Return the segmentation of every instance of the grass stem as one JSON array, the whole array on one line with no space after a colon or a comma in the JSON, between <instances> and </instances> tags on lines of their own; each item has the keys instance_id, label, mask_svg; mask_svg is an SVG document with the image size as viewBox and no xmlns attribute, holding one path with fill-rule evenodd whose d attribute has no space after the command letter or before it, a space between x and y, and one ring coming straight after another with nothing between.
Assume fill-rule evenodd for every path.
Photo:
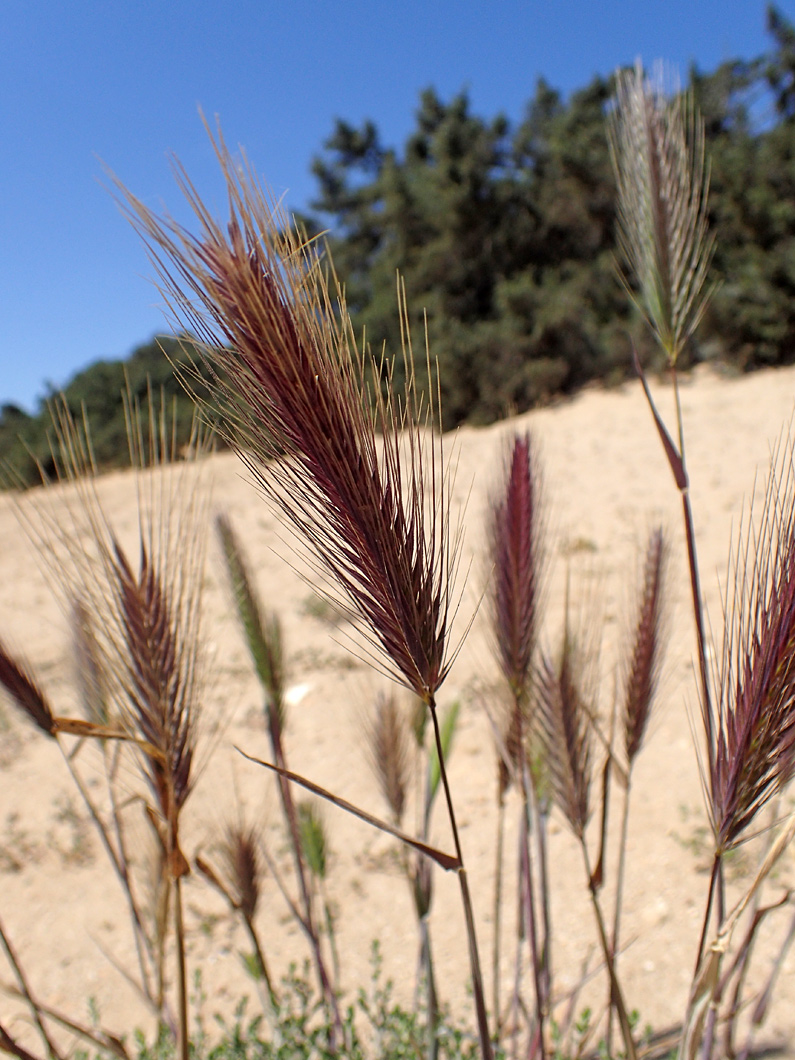
<instances>
[{"instance_id":1,"label":"grass stem","mask_svg":"<svg viewBox=\"0 0 795 1060\"><path fill-rule=\"evenodd\" d=\"M55 1060L60 1060L61 1055L55 1046L47 1030L43 1021L40 1008L32 994L25 975L12 945L0 921L0 942L19 984L22 993L30 1009L34 1021L47 1051L47 1055Z\"/></svg>"},{"instance_id":2,"label":"grass stem","mask_svg":"<svg viewBox=\"0 0 795 1060\"><path fill-rule=\"evenodd\" d=\"M173 881L175 937L176 947L178 984L178 1055L181 1060L189 1060L189 1051L190 1047L189 1036L187 986L187 981L185 951L185 939L183 915L181 880L180 876L176 875Z\"/></svg>"},{"instance_id":3,"label":"grass stem","mask_svg":"<svg viewBox=\"0 0 795 1060\"><path fill-rule=\"evenodd\" d=\"M637 1053L621 987L616 975L615 966L606 931L604 919L598 895L598 891L591 872L590 861L584 836L580 836L580 841L592 904L600 943L610 979L612 992L626 1051L627 1060L637 1060Z\"/></svg>"},{"instance_id":4,"label":"grass stem","mask_svg":"<svg viewBox=\"0 0 795 1060\"><path fill-rule=\"evenodd\" d=\"M441 781L444 790L455 850L459 863L457 871L465 917L474 995L481 1050L483 1060L493 1060L493 1053L489 1031L481 967L479 956L473 909L462 852L454 808L445 765L443 747L435 700L431 694L428 705L431 715L438 757Z\"/></svg>"}]
</instances>

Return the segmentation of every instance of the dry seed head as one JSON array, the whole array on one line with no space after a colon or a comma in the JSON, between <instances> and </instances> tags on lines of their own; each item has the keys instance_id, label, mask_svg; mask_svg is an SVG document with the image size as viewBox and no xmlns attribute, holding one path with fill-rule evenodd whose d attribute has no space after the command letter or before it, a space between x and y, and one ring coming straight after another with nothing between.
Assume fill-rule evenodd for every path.
<instances>
[{"instance_id":1,"label":"dry seed head","mask_svg":"<svg viewBox=\"0 0 795 1060\"><path fill-rule=\"evenodd\" d=\"M4 688L11 700L32 723L47 735L56 736L57 730L55 715L28 666L20 659L9 652L4 643L0 640L0 687Z\"/></svg>"},{"instance_id":2,"label":"dry seed head","mask_svg":"<svg viewBox=\"0 0 795 1060\"><path fill-rule=\"evenodd\" d=\"M658 686L664 636L665 596L665 574L668 556L668 544L661 527L651 533L648 543L634 626L631 652L625 674L623 717L627 758L630 765L640 750Z\"/></svg>"},{"instance_id":3,"label":"dry seed head","mask_svg":"<svg viewBox=\"0 0 795 1060\"><path fill-rule=\"evenodd\" d=\"M158 754L145 753L146 773L164 820L170 820L173 812L181 810L190 789L191 767L194 751L194 735L192 712L195 706L191 646L183 643L178 614L170 597L169 588L154 565L142 541L139 574L134 573L120 545L115 544L118 607L124 624L126 651L126 671L119 675L127 697L127 713L133 728Z\"/></svg>"},{"instance_id":4,"label":"dry seed head","mask_svg":"<svg viewBox=\"0 0 795 1060\"><path fill-rule=\"evenodd\" d=\"M504 482L499 494L492 498L490 509L490 557L493 568L492 621L499 662L511 694L510 703L502 721L498 752L498 798L500 802L512 780L522 768L529 725L533 660L537 637L540 579L540 476L530 434L515 434L508 449Z\"/></svg>"},{"instance_id":5,"label":"dry seed head","mask_svg":"<svg viewBox=\"0 0 795 1060\"><path fill-rule=\"evenodd\" d=\"M718 685L715 764L711 784L713 822L719 851L728 849L738 842L766 802L790 781L795 771L795 470L793 466L793 438L791 434L781 441L772 459L762 511L756 526L752 514L732 561L725 602L725 626L721 660L716 679Z\"/></svg>"},{"instance_id":6,"label":"dry seed head","mask_svg":"<svg viewBox=\"0 0 795 1060\"><path fill-rule=\"evenodd\" d=\"M396 824L402 820L406 799L410 769L410 733L408 719L405 712L400 709L395 693L380 694L377 700L374 719L367 723L366 729L371 765Z\"/></svg>"},{"instance_id":7,"label":"dry seed head","mask_svg":"<svg viewBox=\"0 0 795 1060\"><path fill-rule=\"evenodd\" d=\"M253 827L240 824L228 827L222 850L226 874L230 882L234 899L237 906L248 921L253 920L260 897L262 874L261 858L258 846L258 835Z\"/></svg>"},{"instance_id":8,"label":"dry seed head","mask_svg":"<svg viewBox=\"0 0 795 1060\"><path fill-rule=\"evenodd\" d=\"M281 625L277 614L265 612L260 602L244 553L227 514L218 514L215 523L238 616L259 678L267 697L267 710L275 710L278 729L283 730L285 719L284 689L285 680Z\"/></svg>"},{"instance_id":9,"label":"dry seed head","mask_svg":"<svg viewBox=\"0 0 795 1060\"><path fill-rule=\"evenodd\" d=\"M63 399L53 403L54 453L60 483L22 498L18 502L18 514L45 562L69 612L77 599L82 615L91 615L91 658L101 668L106 698L113 703L130 735L146 744L142 755L145 776L155 792L158 810L163 816L182 807L190 789L202 675L199 645L200 594L203 577L204 520L208 495L194 462L176 464L175 439L164 404L158 407L152 395L144 414L128 395L126 409L131 460L136 472L131 484L137 493L139 564L133 564L104 511L96 478L87 425L76 422ZM193 454L203 454L200 436L194 435Z\"/></svg>"},{"instance_id":10,"label":"dry seed head","mask_svg":"<svg viewBox=\"0 0 795 1060\"><path fill-rule=\"evenodd\" d=\"M540 552L539 477L536 459L529 434L513 436L503 490L491 501L490 538L491 559L494 567L492 603L493 625L502 669L516 703L527 703L532 668L532 659L537 637Z\"/></svg>"},{"instance_id":11,"label":"dry seed head","mask_svg":"<svg viewBox=\"0 0 795 1060\"><path fill-rule=\"evenodd\" d=\"M567 819L575 835L582 839L591 812L590 791L593 764L592 741L592 720L594 709L592 682L593 660L590 656L586 638L571 629L567 603L567 612L562 644L557 663L544 654L538 669L536 680L537 705L533 717L533 733L531 744L534 754L540 757L538 768L545 790Z\"/></svg>"},{"instance_id":12,"label":"dry seed head","mask_svg":"<svg viewBox=\"0 0 795 1060\"><path fill-rule=\"evenodd\" d=\"M273 207L246 160L236 164L220 136L212 140L227 186L230 215L225 226L213 220L183 170L177 167L177 180L196 216L197 236L168 217L158 217L118 183L128 215L146 243L175 317L203 342L229 435L260 486L279 505L318 563L334 577L389 671L429 703L446 675L451 580L456 552L450 541L448 517L449 490L438 443L424 427L433 425L436 411L418 397L409 348L406 391L395 395L389 375L357 349L343 299L332 297L318 248L301 237L278 207ZM368 396L365 380L369 368L382 383Z\"/></svg>"},{"instance_id":13,"label":"dry seed head","mask_svg":"<svg viewBox=\"0 0 795 1060\"><path fill-rule=\"evenodd\" d=\"M618 189L619 243L629 268L624 280L641 308L671 364L675 363L685 343L697 326L710 295L703 290L715 243L708 231L707 207L709 175L705 160L703 124L690 97L677 92L671 99L665 94L662 67L653 78L646 77L639 59L634 69L618 72L615 107L609 122L610 145Z\"/></svg>"}]
</instances>

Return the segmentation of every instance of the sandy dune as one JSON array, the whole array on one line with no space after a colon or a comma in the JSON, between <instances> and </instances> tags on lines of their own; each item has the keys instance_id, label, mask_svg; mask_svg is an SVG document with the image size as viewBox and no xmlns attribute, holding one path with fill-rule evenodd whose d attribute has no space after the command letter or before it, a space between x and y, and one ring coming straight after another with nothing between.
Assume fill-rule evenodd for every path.
<instances>
[{"instance_id":1,"label":"sandy dune","mask_svg":"<svg viewBox=\"0 0 795 1060\"><path fill-rule=\"evenodd\" d=\"M649 526L661 520L673 539L670 643L662 700L635 774L622 965L628 1000L655 1029L675 1023L683 1014L706 892L709 844L688 712L698 709L693 669L694 639L678 495L638 384L614 391L589 390L571 401L484 430L463 429L453 443L459 458L454 500L466 506L460 632L469 621L485 586L483 517L507 436L513 429L531 430L541 452L550 522L545 644L558 639L567 565L576 591L597 597L603 626L601 704L610 704L631 582ZM0 917L41 1000L85 1019L89 997L95 999L105 1025L121 1033L152 1020L114 964L133 970L134 954L124 904L56 745L20 722L6 702L0 709ZM311 570L289 556L276 519L231 454L211 458L203 474L212 481L213 509L228 511L250 556L263 599L282 616L295 701L289 716L288 753L292 767L378 814L387 813L367 762L362 722L386 682L342 646L348 626L331 627L314 603ZM795 368L731 380L703 370L683 386L682 398L704 593L715 637L722 635L721 593L731 533L781 431L790 421L795 393ZM234 752L235 744L256 756L268 756L259 689L236 626L212 540L205 579L207 682L205 717L222 716L225 727L186 810L187 849L209 853L238 796L279 861L286 859L273 780ZM353 988L367 981L371 940L380 938L385 964L402 1000L411 1001L417 949L413 910L390 841L331 808L325 813L332 847L329 892L338 910L344 985ZM463 708L449 774L460 815L485 964L489 966L495 821L495 754L483 703L497 695L486 610L482 607L440 696L442 708L458 697ZM34 548L19 528L12 500L0 495L0 634L30 660L60 714L75 710L67 624ZM241 993L254 994L237 955L247 944L217 895L193 875L186 884L191 964L202 968L205 1015L231 1010ZM555 985L562 991L574 985L586 954L595 954L596 940L577 851L556 817L552 838ZM441 993L460 1013L465 1007L466 958L456 881L438 876L432 922ZM267 880L260 921L270 961L279 975L308 952L273 882ZM787 1042L786 1055L795 1055L795 954L788 956L764 1037ZM100 495L107 515L123 536L136 527L132 476L116 472L101 480ZM77 764L94 792L104 781L98 749L83 747ZM510 885L505 907L504 977L510 981L515 911ZM791 909L772 921L755 963L761 974L772 942L788 927ZM790 852L767 892L777 898L795 877ZM29 1039L14 1003L0 998L2 1021ZM737 862L733 890L748 882L755 855L751 848ZM672 417L672 391L660 384L654 388L663 415ZM143 789L133 763L121 775L131 795ZM517 807L512 803L506 849L513 860ZM444 816L436 812L436 840L450 847ZM0 980L12 978L0 961Z\"/></svg>"}]
</instances>

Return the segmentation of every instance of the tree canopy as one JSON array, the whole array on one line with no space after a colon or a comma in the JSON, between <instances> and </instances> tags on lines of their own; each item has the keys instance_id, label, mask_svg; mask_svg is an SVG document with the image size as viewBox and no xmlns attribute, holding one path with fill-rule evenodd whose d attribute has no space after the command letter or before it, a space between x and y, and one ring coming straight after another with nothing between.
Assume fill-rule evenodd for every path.
<instances>
[{"instance_id":1,"label":"tree canopy","mask_svg":"<svg viewBox=\"0 0 795 1060\"><path fill-rule=\"evenodd\" d=\"M426 325L431 355L439 363L444 424L483 423L575 390L590 380L619 381L630 373L632 346L652 368L657 356L640 318L617 280L615 194L605 123L613 94L613 79L596 78L566 99L541 78L517 123L500 114L488 119L474 114L466 91L444 101L432 87L421 93L413 130L401 148L386 145L372 120L358 128L339 118L311 167L319 190L302 222L310 235L325 232L357 332L397 375L403 370L395 278L405 283L415 357L422 362ZM717 238L711 278L717 285L705 316L686 353L691 361L717 359L743 370L795 361L795 28L774 5L766 10L771 49L753 61L727 61L710 73L691 68L686 82L703 117L711 169L710 222ZM176 361L184 356L177 338L138 347L127 361L100 361L75 376L64 391L71 411L87 410L99 463L110 466L127 452L120 394L128 378L133 396L143 397L147 386L181 397L180 431L187 432L191 409L160 346ZM0 460L11 461L26 481L37 481L36 459L48 465L46 398L35 417L10 404L0 406Z\"/></svg>"},{"instance_id":2,"label":"tree canopy","mask_svg":"<svg viewBox=\"0 0 795 1060\"><path fill-rule=\"evenodd\" d=\"M445 424L481 423L573 390L592 379L618 380L629 374L633 343L647 362L657 356L616 278L615 191L605 127L614 79L596 78L566 100L542 78L515 126L502 114L488 120L473 114L466 92L444 102L432 88L421 94L414 130L400 150L384 144L372 121L357 128L340 119L312 166L320 188L306 222L310 232L325 229L356 326L376 351L383 346L400 371L400 335L395 303L396 274L404 279L416 342L423 343L426 318L431 352L439 362ZM717 287L709 311L688 351L691 359L720 359L742 369L787 363L794 359L795 197L795 27L772 5L767 16L772 49L754 61L727 61L710 74L691 68L687 83L704 118L711 169L710 219L718 245L712 275Z\"/></svg>"}]
</instances>

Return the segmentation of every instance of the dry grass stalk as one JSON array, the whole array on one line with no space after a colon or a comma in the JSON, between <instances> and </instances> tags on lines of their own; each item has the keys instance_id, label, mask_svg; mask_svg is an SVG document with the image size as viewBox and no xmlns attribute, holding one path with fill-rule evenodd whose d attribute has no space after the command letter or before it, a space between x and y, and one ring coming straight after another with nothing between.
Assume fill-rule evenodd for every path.
<instances>
[{"instance_id":1,"label":"dry grass stalk","mask_svg":"<svg viewBox=\"0 0 795 1060\"><path fill-rule=\"evenodd\" d=\"M216 527L238 617L265 696L265 715L274 761L282 769L288 768L284 737L287 716L285 696L285 653L280 621L278 615L263 608L245 555L228 517L222 514L216 518ZM300 830L300 823L290 783L281 775L278 780L280 797L291 845L302 910L297 915L310 941L321 991L332 1014L336 1030L341 1033L341 1021L335 988L326 966L315 918L315 896L308 877ZM275 1004L275 994L265 972L272 1012ZM255 947L263 961L256 934L247 922Z\"/></svg>"},{"instance_id":2,"label":"dry grass stalk","mask_svg":"<svg viewBox=\"0 0 795 1060\"><path fill-rule=\"evenodd\" d=\"M173 909L178 957L181 1055L187 1054L187 1004L179 879L190 869L179 842L179 818L195 777L195 755L202 675L199 632L200 600L203 570L203 518L207 495L184 465L174 463L178 455L165 406L157 409L150 395L147 417L128 399L126 406L130 452L138 494L137 565L133 564L105 514L96 485L96 471L87 428L76 423L64 401L56 401L52 407L58 484L19 499L18 513L51 572L75 624L81 652L90 652L92 672L119 721L114 730L90 722L55 719L57 731L103 737L123 735L137 744L144 775L155 797L149 815L163 845L167 874L174 891ZM137 925L141 924L121 846L112 854L118 872L126 887ZM200 435L194 435L191 451L200 455L204 449ZM91 615L90 637L86 630L85 615ZM56 504L52 503L55 488L59 493ZM158 989L154 1000L164 1001Z\"/></svg>"},{"instance_id":3,"label":"dry grass stalk","mask_svg":"<svg viewBox=\"0 0 795 1060\"><path fill-rule=\"evenodd\" d=\"M278 1007L278 999L258 933L255 926L255 918L261 895L264 870L260 844L260 837L257 828L240 820L227 827L220 848L222 870L220 876L202 856L195 859L196 867L223 896L232 910L240 915L253 946L258 969L258 977L267 992L262 996L266 1012L271 1017Z\"/></svg>"},{"instance_id":4,"label":"dry grass stalk","mask_svg":"<svg viewBox=\"0 0 795 1060\"><path fill-rule=\"evenodd\" d=\"M678 447L674 442L655 406L637 358L636 366L682 501L698 652L703 721L708 744L709 774L714 770L715 743L704 616L685 454L684 428L676 365L680 352L701 318L709 296L703 289L715 245L707 225L708 169L705 156L703 124L690 99L680 94L670 100L665 97L661 70L654 82L646 77L639 61L634 70L618 73L616 102L609 128L618 192L619 239L639 292L637 299L666 355L671 372L676 408Z\"/></svg>"},{"instance_id":5,"label":"dry grass stalk","mask_svg":"<svg viewBox=\"0 0 795 1060\"><path fill-rule=\"evenodd\" d=\"M619 215L623 247L639 289L638 300L667 356L674 384L679 446L674 443L655 406L639 365L639 372L661 441L682 497L697 640L706 749L704 773L715 840L715 852L690 1004L680 1054L712 1056L717 1015L723 988L718 978L722 952L704 953L714 908L718 934L726 933L723 856L743 839L759 811L795 772L795 729L791 712L795 682L791 662L795 639L795 516L791 440L781 447L779 462L774 461L759 528L749 530L735 557L727 591L723 648L714 689L708 671L706 638L676 370L677 358L699 320L707 300L703 289L714 245L707 229L708 172L705 162L703 126L690 101L682 97L666 101L660 79L652 85L638 64L634 71L620 74L611 136L619 193ZM643 727L627 721L627 751L632 761ZM756 928L752 923L744 948L751 945Z\"/></svg>"},{"instance_id":6,"label":"dry grass stalk","mask_svg":"<svg viewBox=\"0 0 795 1060\"><path fill-rule=\"evenodd\" d=\"M540 474L530 435L514 435L507 450L506 468L500 493L492 497L489 516L489 555L494 571L491 599L492 623L498 659L509 691L509 700L497 733L498 751L498 820L495 855L494 944L492 957L493 1005L496 1020L500 1021L500 945L505 795L512 782L518 782L523 792L523 815L533 814L526 765L527 747L530 730L533 666L538 627L540 576ZM526 915L530 918L529 933L536 986L536 1017L540 1028L541 1056L545 1055L543 1023L546 1004L543 994L541 947L537 944L535 883L530 879L519 888L529 887ZM543 824L536 815L534 830L540 849L543 844ZM527 847L522 865L530 872L530 851ZM522 836L527 840L528 834L523 822Z\"/></svg>"},{"instance_id":7,"label":"dry grass stalk","mask_svg":"<svg viewBox=\"0 0 795 1060\"><path fill-rule=\"evenodd\" d=\"M592 742L595 714L595 698L593 690L595 654L590 641L596 631L585 626L575 632L571 626L567 592L563 638L558 662L554 663L547 655L541 659L536 680L537 704L534 716L534 727L550 797L566 819L580 846L600 943L610 979L611 999L616 1009L627 1055L631 1060L635 1060L637 1052L621 987L616 975L615 963L599 898L601 866L592 871L585 834L591 811L590 793L593 768Z\"/></svg>"},{"instance_id":8,"label":"dry grass stalk","mask_svg":"<svg viewBox=\"0 0 795 1060\"><path fill-rule=\"evenodd\" d=\"M627 766L619 849L611 949L615 969L618 963L621 920L623 904L632 774L634 765L643 743L658 690L665 636L667 570L669 545L662 528L658 527L651 532L647 545L630 640L630 648L624 669L624 687L622 715ZM611 1007L608 1019L607 1045L612 1043L613 1012ZM609 773L605 773L604 810L606 822ZM610 1004L615 1003L611 987Z\"/></svg>"}]
</instances>

